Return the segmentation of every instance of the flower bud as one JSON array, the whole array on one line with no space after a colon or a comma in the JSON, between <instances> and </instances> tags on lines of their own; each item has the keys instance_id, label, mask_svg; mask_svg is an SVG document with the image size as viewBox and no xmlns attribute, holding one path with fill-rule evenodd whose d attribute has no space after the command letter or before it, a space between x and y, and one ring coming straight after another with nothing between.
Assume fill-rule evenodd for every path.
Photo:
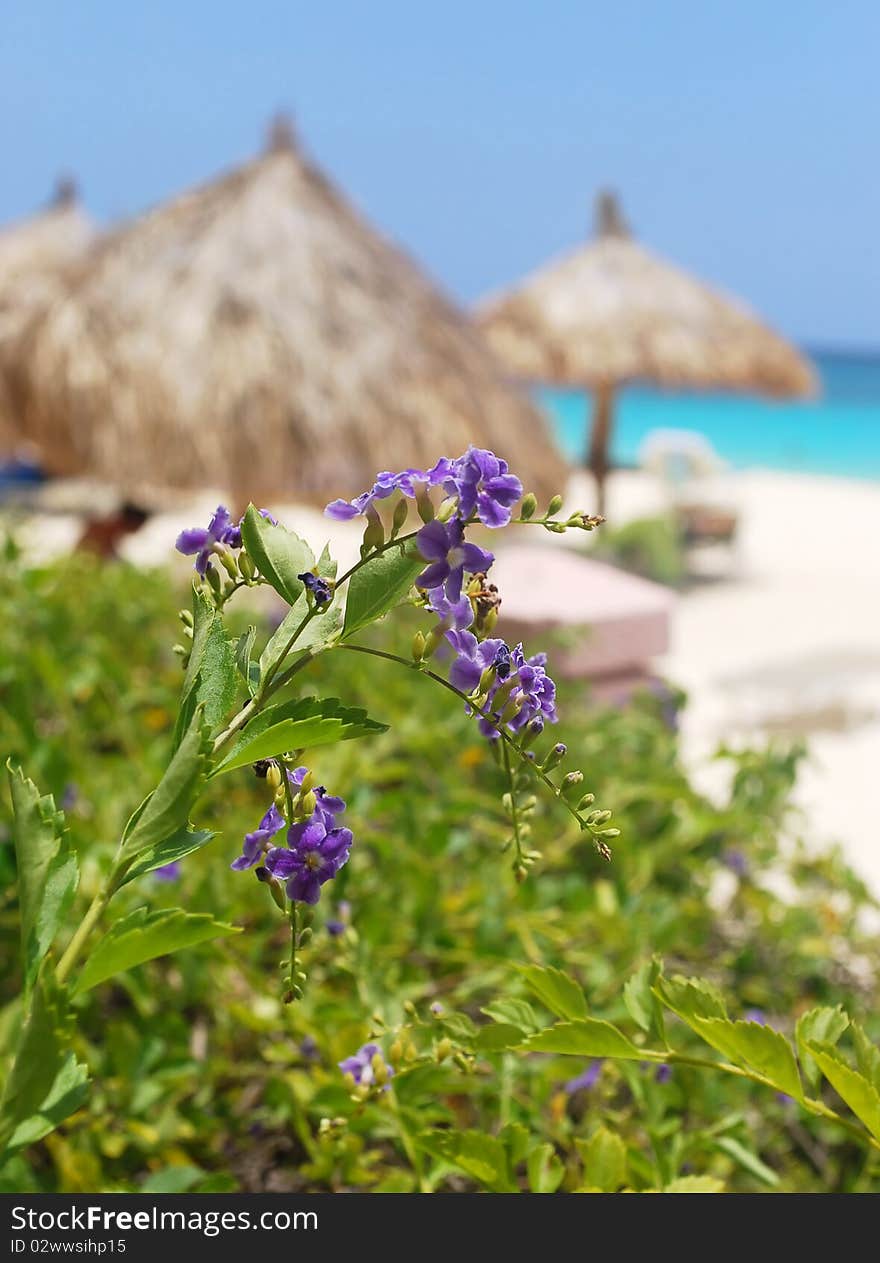
<instances>
[{"instance_id":1,"label":"flower bud","mask_svg":"<svg viewBox=\"0 0 880 1263\"><path fill-rule=\"evenodd\" d=\"M423 656L423 660L427 660L431 658L438 647L444 640L445 629L442 624L432 629L425 638L425 644Z\"/></svg>"},{"instance_id":2,"label":"flower bud","mask_svg":"<svg viewBox=\"0 0 880 1263\"><path fill-rule=\"evenodd\" d=\"M579 790L579 788L583 782L583 772L576 770L567 774L563 779L561 787L561 792L564 796L569 797Z\"/></svg>"},{"instance_id":3,"label":"flower bud","mask_svg":"<svg viewBox=\"0 0 880 1263\"><path fill-rule=\"evenodd\" d=\"M256 569L252 559L246 551L242 550L239 554L238 561L241 574L248 583L252 582L256 573Z\"/></svg>"},{"instance_id":4,"label":"flower bud","mask_svg":"<svg viewBox=\"0 0 880 1263\"><path fill-rule=\"evenodd\" d=\"M563 743L557 743L551 750L540 766L542 772L549 772L558 766L564 758L567 752L567 746Z\"/></svg>"},{"instance_id":5,"label":"flower bud","mask_svg":"<svg viewBox=\"0 0 880 1263\"><path fill-rule=\"evenodd\" d=\"M552 497L548 505L547 512L547 516L551 517L559 511L563 503L563 499L562 495L558 494Z\"/></svg>"},{"instance_id":6,"label":"flower bud","mask_svg":"<svg viewBox=\"0 0 880 1263\"><path fill-rule=\"evenodd\" d=\"M482 622L483 629L486 635L490 636L498 622L499 612L497 607L493 607L488 612Z\"/></svg>"},{"instance_id":7,"label":"flower bud","mask_svg":"<svg viewBox=\"0 0 880 1263\"><path fill-rule=\"evenodd\" d=\"M533 517L537 507L537 499L533 492L525 495L521 503L520 510L520 516L522 520L527 521Z\"/></svg>"},{"instance_id":8,"label":"flower bud","mask_svg":"<svg viewBox=\"0 0 880 1263\"><path fill-rule=\"evenodd\" d=\"M591 806L595 800L595 795L592 793L588 793L579 800L577 806L577 810L580 812L584 811L587 807Z\"/></svg>"},{"instance_id":9,"label":"flower bud","mask_svg":"<svg viewBox=\"0 0 880 1263\"><path fill-rule=\"evenodd\" d=\"M267 770L265 778L268 786L274 791L281 787L282 783L282 776L281 771L277 764L272 763Z\"/></svg>"},{"instance_id":10,"label":"flower bud","mask_svg":"<svg viewBox=\"0 0 880 1263\"><path fill-rule=\"evenodd\" d=\"M389 1058L392 1064L396 1064L401 1060L403 1053L403 1042L398 1038L391 1043L389 1050Z\"/></svg>"},{"instance_id":11,"label":"flower bud","mask_svg":"<svg viewBox=\"0 0 880 1263\"><path fill-rule=\"evenodd\" d=\"M411 653L413 660L417 663L421 662L424 657L426 641L425 637L421 631L417 631L413 638L411 649Z\"/></svg>"},{"instance_id":12,"label":"flower bud","mask_svg":"<svg viewBox=\"0 0 880 1263\"><path fill-rule=\"evenodd\" d=\"M488 692L496 678L496 672L494 666L490 666L485 667L481 674L477 690L478 694L484 694Z\"/></svg>"},{"instance_id":13,"label":"flower bud","mask_svg":"<svg viewBox=\"0 0 880 1263\"><path fill-rule=\"evenodd\" d=\"M400 499L395 506L393 514L391 535L394 539L406 522L409 510L406 499Z\"/></svg>"},{"instance_id":14,"label":"flower bud","mask_svg":"<svg viewBox=\"0 0 880 1263\"><path fill-rule=\"evenodd\" d=\"M377 1086L383 1086L388 1080L388 1067L381 1053L377 1052L373 1056L371 1060L371 1066L373 1071L374 1081Z\"/></svg>"},{"instance_id":15,"label":"flower bud","mask_svg":"<svg viewBox=\"0 0 880 1263\"><path fill-rule=\"evenodd\" d=\"M239 567L235 555L225 548L221 548L215 550L219 560L229 576L233 581L237 581L239 577Z\"/></svg>"},{"instance_id":16,"label":"flower bud","mask_svg":"<svg viewBox=\"0 0 880 1263\"><path fill-rule=\"evenodd\" d=\"M192 628L194 623L193 616L190 610L184 608L179 611L179 618L185 627Z\"/></svg>"},{"instance_id":17,"label":"flower bud","mask_svg":"<svg viewBox=\"0 0 880 1263\"><path fill-rule=\"evenodd\" d=\"M453 1046L451 1040L447 1037L445 1037L438 1042L435 1052L437 1061L441 1062L451 1055L453 1051Z\"/></svg>"},{"instance_id":18,"label":"flower bud","mask_svg":"<svg viewBox=\"0 0 880 1263\"><path fill-rule=\"evenodd\" d=\"M363 537L363 551L369 552L382 546L385 542L385 534L384 527L378 514L374 509L370 508L367 512L367 524Z\"/></svg>"},{"instance_id":19,"label":"flower bud","mask_svg":"<svg viewBox=\"0 0 880 1263\"><path fill-rule=\"evenodd\" d=\"M454 514L458 505L458 498L454 496L444 499L436 513L437 520L444 523L448 522Z\"/></svg>"},{"instance_id":20,"label":"flower bud","mask_svg":"<svg viewBox=\"0 0 880 1263\"><path fill-rule=\"evenodd\" d=\"M514 873L517 884L521 884L528 878L528 870L523 864L517 864L514 869Z\"/></svg>"},{"instance_id":21,"label":"flower bud","mask_svg":"<svg viewBox=\"0 0 880 1263\"><path fill-rule=\"evenodd\" d=\"M523 731L521 742L521 748L526 749L543 733L545 725L542 719L538 716L533 719L528 723Z\"/></svg>"},{"instance_id":22,"label":"flower bud","mask_svg":"<svg viewBox=\"0 0 880 1263\"><path fill-rule=\"evenodd\" d=\"M525 694L520 693L511 698L501 714L500 723L503 725L509 724L517 716L519 712L526 703L527 699Z\"/></svg>"},{"instance_id":23,"label":"flower bud","mask_svg":"<svg viewBox=\"0 0 880 1263\"><path fill-rule=\"evenodd\" d=\"M427 524L434 519L435 513L434 505L429 496L427 487L424 484L420 484L416 493L416 504L419 515L422 521Z\"/></svg>"},{"instance_id":24,"label":"flower bud","mask_svg":"<svg viewBox=\"0 0 880 1263\"><path fill-rule=\"evenodd\" d=\"M303 797L311 790L315 782L315 773L311 770L306 771L300 784L300 796Z\"/></svg>"},{"instance_id":25,"label":"flower bud","mask_svg":"<svg viewBox=\"0 0 880 1263\"><path fill-rule=\"evenodd\" d=\"M208 562L205 575L210 586L217 595L220 595L222 590L222 580L215 566Z\"/></svg>"},{"instance_id":26,"label":"flower bud","mask_svg":"<svg viewBox=\"0 0 880 1263\"><path fill-rule=\"evenodd\" d=\"M316 804L316 797L313 791L309 790L306 794L300 796L299 805L299 809L304 817L310 817L315 810Z\"/></svg>"}]
</instances>

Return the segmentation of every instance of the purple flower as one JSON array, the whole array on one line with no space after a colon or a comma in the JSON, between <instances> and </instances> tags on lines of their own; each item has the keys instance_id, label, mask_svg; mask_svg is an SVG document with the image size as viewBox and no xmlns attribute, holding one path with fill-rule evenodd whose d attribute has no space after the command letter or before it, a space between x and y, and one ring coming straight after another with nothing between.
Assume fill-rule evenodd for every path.
<instances>
[{"instance_id":1,"label":"purple flower","mask_svg":"<svg viewBox=\"0 0 880 1263\"><path fill-rule=\"evenodd\" d=\"M563 1090L567 1095L571 1096L580 1091L588 1090L594 1087L599 1078L604 1058L600 1058L592 1061L589 1065L581 1074L563 1084Z\"/></svg>"},{"instance_id":2,"label":"purple flower","mask_svg":"<svg viewBox=\"0 0 880 1263\"><path fill-rule=\"evenodd\" d=\"M723 853L721 857L722 862L741 879L749 875L749 865L745 852L739 848L732 847L726 849Z\"/></svg>"},{"instance_id":3,"label":"purple flower","mask_svg":"<svg viewBox=\"0 0 880 1263\"><path fill-rule=\"evenodd\" d=\"M355 1054L344 1059L338 1063L340 1070L345 1074L350 1074L357 1085L369 1086L375 1082L375 1071L373 1065L373 1059L378 1055L382 1060L387 1078L392 1077L394 1073L393 1068L386 1063L378 1045L374 1043L366 1043ZM387 1090L387 1083L384 1090Z\"/></svg>"},{"instance_id":4,"label":"purple flower","mask_svg":"<svg viewBox=\"0 0 880 1263\"><path fill-rule=\"evenodd\" d=\"M172 861L153 870L153 875L157 880L165 882L172 882L178 880L181 874L181 866L179 861Z\"/></svg>"},{"instance_id":5,"label":"purple flower","mask_svg":"<svg viewBox=\"0 0 880 1263\"><path fill-rule=\"evenodd\" d=\"M672 1079L673 1073L672 1067L667 1063L662 1063L657 1069L654 1076L655 1080L658 1084L666 1084Z\"/></svg>"},{"instance_id":6,"label":"purple flower","mask_svg":"<svg viewBox=\"0 0 880 1263\"><path fill-rule=\"evenodd\" d=\"M486 668L492 666L499 651L507 648L503 640L491 637L479 643L472 632L466 630L456 631L447 632L446 638L456 652L456 657L451 665L449 674L450 682L462 692L470 694L478 687L482 674Z\"/></svg>"},{"instance_id":7,"label":"purple flower","mask_svg":"<svg viewBox=\"0 0 880 1263\"><path fill-rule=\"evenodd\" d=\"M196 555L195 568L200 576L204 577L212 553L221 545L239 546L241 541L240 528L232 525L231 516L225 506L219 504L207 528L192 528L182 531L177 538L175 546L183 555Z\"/></svg>"},{"instance_id":8,"label":"purple flower","mask_svg":"<svg viewBox=\"0 0 880 1263\"><path fill-rule=\"evenodd\" d=\"M449 523L442 523L436 520L427 524L418 532L417 543L420 554L430 564L415 581L416 586L430 591L443 586L446 599L453 604L461 597L464 572L473 573L487 571L495 560L493 555L475 544L465 541L463 524L456 519Z\"/></svg>"},{"instance_id":9,"label":"purple flower","mask_svg":"<svg viewBox=\"0 0 880 1263\"><path fill-rule=\"evenodd\" d=\"M454 462L450 477L446 484L448 490L454 490L459 499L458 514L466 521L476 512L483 524L491 528L503 527L510 521L512 505L523 496L521 480L508 473L508 463L487 450L472 447Z\"/></svg>"},{"instance_id":10,"label":"purple flower","mask_svg":"<svg viewBox=\"0 0 880 1263\"><path fill-rule=\"evenodd\" d=\"M78 785L74 782L68 782L65 787L62 795L60 805L62 810L66 812L71 811L76 804L79 798L79 790Z\"/></svg>"},{"instance_id":11,"label":"purple flower","mask_svg":"<svg viewBox=\"0 0 880 1263\"><path fill-rule=\"evenodd\" d=\"M287 894L291 900L313 905L318 902L322 886L336 875L348 860L353 836L348 828L333 828L328 830L316 813L307 821L295 824L287 832L287 847L273 847L266 856L265 867L276 879L287 881Z\"/></svg>"},{"instance_id":12,"label":"purple flower","mask_svg":"<svg viewBox=\"0 0 880 1263\"><path fill-rule=\"evenodd\" d=\"M360 515L366 515L377 500L386 499L397 490L407 498L416 498L421 487L430 487L446 483L452 474L453 462L447 458L441 458L432 469L426 471L412 468L396 473L385 471L379 473L372 488L351 500L337 499L325 506L325 515L339 521L351 520Z\"/></svg>"},{"instance_id":13,"label":"purple flower","mask_svg":"<svg viewBox=\"0 0 880 1263\"><path fill-rule=\"evenodd\" d=\"M333 828L337 825L336 817L342 815L346 809L346 803L340 797L328 794L324 786L320 785L313 788L316 799L316 806L312 817L320 820L328 830ZM308 770L304 765L287 773L290 783L299 789Z\"/></svg>"},{"instance_id":14,"label":"purple flower","mask_svg":"<svg viewBox=\"0 0 880 1263\"><path fill-rule=\"evenodd\" d=\"M332 588L327 580L309 571L296 576L312 594L314 599L315 605L319 607L328 603L332 596Z\"/></svg>"},{"instance_id":15,"label":"purple flower","mask_svg":"<svg viewBox=\"0 0 880 1263\"><path fill-rule=\"evenodd\" d=\"M443 1013L443 1005L438 1001L433 1001L429 1007L430 1011L434 1017L439 1016Z\"/></svg>"},{"instance_id":16,"label":"purple flower","mask_svg":"<svg viewBox=\"0 0 880 1263\"><path fill-rule=\"evenodd\" d=\"M285 826L284 818L273 803L260 821L258 828L254 831L245 835L242 854L233 861L230 867L235 870L240 871L250 868L258 863L268 843L275 834Z\"/></svg>"},{"instance_id":17,"label":"purple flower","mask_svg":"<svg viewBox=\"0 0 880 1263\"><path fill-rule=\"evenodd\" d=\"M745 1011L743 1016L745 1021L764 1026L769 1025L767 1018L764 1012L757 1008L750 1008Z\"/></svg>"},{"instance_id":18,"label":"purple flower","mask_svg":"<svg viewBox=\"0 0 880 1263\"><path fill-rule=\"evenodd\" d=\"M519 709L507 725L511 732L517 732L533 720L556 722L556 685L546 671L546 654L538 654L526 659L521 644L510 650L503 640L488 638L480 643L470 631L449 631L445 637L457 653L450 669L450 682L463 692L471 693L476 688L486 667L495 666L496 678L490 687L480 723L481 730L486 737L498 737L496 718L512 701L519 700ZM505 690L503 703L496 710L494 704L498 692L503 686Z\"/></svg>"},{"instance_id":19,"label":"purple flower","mask_svg":"<svg viewBox=\"0 0 880 1263\"><path fill-rule=\"evenodd\" d=\"M474 620L474 613L471 601L464 593L455 601L450 601L446 595L444 588L438 587L428 592L428 606L433 613L437 614L444 629L464 630L470 627Z\"/></svg>"}]
</instances>

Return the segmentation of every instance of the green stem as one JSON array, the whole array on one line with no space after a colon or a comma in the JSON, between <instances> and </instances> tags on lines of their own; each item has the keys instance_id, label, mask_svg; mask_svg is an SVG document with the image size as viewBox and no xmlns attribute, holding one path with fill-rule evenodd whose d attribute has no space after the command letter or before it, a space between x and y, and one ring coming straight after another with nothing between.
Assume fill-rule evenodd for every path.
<instances>
[{"instance_id":1,"label":"green stem","mask_svg":"<svg viewBox=\"0 0 880 1263\"><path fill-rule=\"evenodd\" d=\"M299 930L297 903L291 899L289 910L290 936L290 985L291 993L298 984L296 976L297 966L297 946Z\"/></svg>"},{"instance_id":2,"label":"green stem","mask_svg":"<svg viewBox=\"0 0 880 1263\"><path fill-rule=\"evenodd\" d=\"M407 534L397 536L387 541L361 558L335 582L334 590L337 590L364 566L368 564L376 558L392 548L401 546L418 535L418 530Z\"/></svg>"},{"instance_id":3,"label":"green stem","mask_svg":"<svg viewBox=\"0 0 880 1263\"><path fill-rule=\"evenodd\" d=\"M508 780L511 805L511 816L518 869L522 865L523 856L520 832L519 815L516 800L516 791L508 747L505 743L502 747L504 765Z\"/></svg>"},{"instance_id":4,"label":"green stem","mask_svg":"<svg viewBox=\"0 0 880 1263\"><path fill-rule=\"evenodd\" d=\"M419 1192L424 1193L431 1191L424 1176L422 1164L418 1151L403 1117L396 1094L393 1081L387 1093L397 1126L398 1134L403 1148L416 1176Z\"/></svg>"},{"instance_id":5,"label":"green stem","mask_svg":"<svg viewBox=\"0 0 880 1263\"><path fill-rule=\"evenodd\" d=\"M112 893L106 885L94 898L59 961L56 971L56 978L59 983L65 983L81 954L87 938L97 923L108 903Z\"/></svg>"},{"instance_id":6,"label":"green stem","mask_svg":"<svg viewBox=\"0 0 880 1263\"><path fill-rule=\"evenodd\" d=\"M318 612L315 606L311 606L286 643L282 652L261 684L259 696L265 698L268 687L288 653L311 620Z\"/></svg>"}]
</instances>

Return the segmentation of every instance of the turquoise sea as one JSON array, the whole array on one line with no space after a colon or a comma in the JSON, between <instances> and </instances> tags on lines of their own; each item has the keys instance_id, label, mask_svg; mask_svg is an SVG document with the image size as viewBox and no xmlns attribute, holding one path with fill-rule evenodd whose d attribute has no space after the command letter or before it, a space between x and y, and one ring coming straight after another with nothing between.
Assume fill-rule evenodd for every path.
<instances>
[{"instance_id":1,"label":"turquoise sea","mask_svg":"<svg viewBox=\"0 0 880 1263\"><path fill-rule=\"evenodd\" d=\"M660 427L701 431L725 460L736 469L756 467L880 480L880 355L817 351L807 351L821 378L821 394L815 400L793 403L770 402L742 396L664 393L644 387L629 387L618 395L613 442L613 460L619 465L636 465L639 445L648 433ZM581 391L541 388L538 400L549 414L559 441L568 458L582 461L586 443L589 396Z\"/></svg>"}]
</instances>

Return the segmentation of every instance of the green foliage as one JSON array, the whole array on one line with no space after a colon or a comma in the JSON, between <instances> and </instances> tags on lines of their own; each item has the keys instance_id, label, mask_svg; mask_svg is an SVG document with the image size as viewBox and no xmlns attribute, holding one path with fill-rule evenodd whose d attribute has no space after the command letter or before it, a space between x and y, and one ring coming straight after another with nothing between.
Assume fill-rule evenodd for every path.
<instances>
[{"instance_id":1,"label":"green foliage","mask_svg":"<svg viewBox=\"0 0 880 1263\"><path fill-rule=\"evenodd\" d=\"M412 542L402 542L382 553L353 575L348 587L343 635L346 639L386 613L404 598L418 575L425 567Z\"/></svg>"},{"instance_id":2,"label":"green foliage","mask_svg":"<svg viewBox=\"0 0 880 1263\"><path fill-rule=\"evenodd\" d=\"M680 533L674 518L667 515L633 520L620 526L605 525L593 538L589 552L594 557L641 576L672 587L680 585L686 576L686 555Z\"/></svg>"},{"instance_id":3,"label":"green foliage","mask_svg":"<svg viewBox=\"0 0 880 1263\"><path fill-rule=\"evenodd\" d=\"M250 722L216 770L216 775L243 767L286 750L313 748L387 731L387 726L369 718L364 710L345 706L336 698L304 698L289 701L266 709Z\"/></svg>"},{"instance_id":4,"label":"green foliage","mask_svg":"<svg viewBox=\"0 0 880 1263\"><path fill-rule=\"evenodd\" d=\"M838 855L800 847L798 822L787 806L798 759L785 748L728 752L730 793L710 801L689 780L657 699L645 694L625 710L598 707L585 687L568 685L559 736L601 800L612 804L623 834L606 866L564 811L542 800L534 822L544 859L523 887L506 881L497 861L510 829L498 803L505 781L471 722L442 691L391 665L336 652L317 659L290 683L289 697L338 696L392 724L372 739L316 747L314 765L320 781L345 793L358 847L312 918L308 987L302 1001L285 1007L277 996L277 967L288 948L287 925L256 880L227 867L268 804L266 785L245 770L208 780L196 812L183 805L170 834L140 851L127 873L183 855L181 882L161 885L145 869L115 894L107 923L120 924L145 903L244 927L197 950L157 956L78 995L75 1055L62 996L47 1004L29 1039L50 1057L25 1101L38 1102L30 1120L15 1123L0 1181L3 1191L186 1189L263 1191L370 1190L587 1189L617 1177L621 1146L626 1156L621 1188L636 1191L879 1191L880 1165L869 1142L872 1092L880 1088L875 966L880 942L866 927L877 905ZM187 599L162 576L73 558L63 566L27 571L9 563L0 599L0 747L64 807L69 847L80 859L81 886L43 965L51 966L107 876L132 806L160 781L171 748L181 682L173 610ZM6 1081L25 1026L16 835L11 812L0 826L0 1072ZM798 1060L808 1106L780 1100L740 1049L720 1053L697 1028L698 1019L735 1022L760 1007ZM528 1051L540 1031L605 1023L638 1050L638 1058L605 1054L592 1086L572 1087L593 1055ZM396 1070L390 1091L353 1101L336 1064L372 1036ZM378 632L361 629L358 640L407 655L415 624L399 614ZM255 625L248 661L274 637L255 607L225 619L233 643ZM326 927L343 900L351 904L349 927L334 935ZM809 1017L817 1008L860 1016L840 1031L841 1019ZM559 993L535 988L537 977L563 979ZM734 849L747 858L744 875L726 867ZM792 892L784 902L773 892L781 878ZM668 978L656 971L654 954L668 959ZM249 691L239 668L239 704Z\"/></svg>"},{"instance_id":5,"label":"green foliage","mask_svg":"<svg viewBox=\"0 0 880 1263\"><path fill-rule=\"evenodd\" d=\"M249 554L253 559L260 572L280 596L293 606L304 590L298 575L311 570L314 564L314 557L308 545L293 532L281 524L274 524L262 517L254 506L250 504L242 522L242 538Z\"/></svg>"},{"instance_id":6,"label":"green foliage","mask_svg":"<svg viewBox=\"0 0 880 1263\"><path fill-rule=\"evenodd\" d=\"M241 933L239 928L215 920L208 914L188 913L179 908L159 910L151 913L142 906L114 924L90 952L78 977L76 988L77 992L87 991L109 978L150 960L218 937Z\"/></svg>"}]
</instances>

